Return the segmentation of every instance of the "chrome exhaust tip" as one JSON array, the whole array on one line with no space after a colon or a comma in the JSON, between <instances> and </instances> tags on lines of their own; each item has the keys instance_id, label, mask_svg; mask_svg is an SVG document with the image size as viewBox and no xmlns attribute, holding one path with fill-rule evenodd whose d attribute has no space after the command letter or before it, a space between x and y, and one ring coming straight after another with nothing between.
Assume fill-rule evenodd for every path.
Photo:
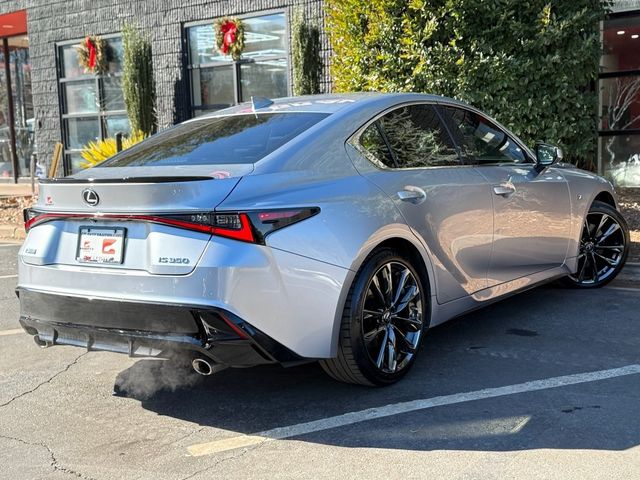
<instances>
[{"instance_id":1,"label":"chrome exhaust tip","mask_svg":"<svg viewBox=\"0 0 640 480\"><path fill-rule=\"evenodd\" d=\"M192 366L196 373L204 376L208 376L214 373L214 366L207 360L203 358L196 358L192 360Z\"/></svg>"},{"instance_id":2,"label":"chrome exhaust tip","mask_svg":"<svg viewBox=\"0 0 640 480\"><path fill-rule=\"evenodd\" d=\"M51 346L51 342L45 341L41 339L40 338L37 334L33 336L33 338L36 344L41 348L46 348L50 346Z\"/></svg>"}]
</instances>

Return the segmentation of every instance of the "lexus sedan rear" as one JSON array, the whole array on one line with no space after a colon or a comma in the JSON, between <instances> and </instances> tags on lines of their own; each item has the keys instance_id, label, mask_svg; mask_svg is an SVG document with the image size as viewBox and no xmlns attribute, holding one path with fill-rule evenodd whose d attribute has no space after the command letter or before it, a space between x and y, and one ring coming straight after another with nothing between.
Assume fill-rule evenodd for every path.
<instances>
[{"instance_id":1,"label":"lexus sedan rear","mask_svg":"<svg viewBox=\"0 0 640 480\"><path fill-rule=\"evenodd\" d=\"M38 204L25 212L26 239L20 251L18 292L21 306L21 324L40 346L63 345L161 358L189 357L197 372L207 375L221 368L276 363L287 366L315 360L336 380L368 385L385 385L401 379L415 361L424 333L430 327L512 293L557 278L576 288L599 287L614 278L623 266L629 245L627 225L617 210L613 189L606 180L561 162L561 150L544 143L531 150L505 128L472 107L443 97L408 94L356 94L291 98L245 104L184 123L160 133L93 168L59 179L41 180Z\"/></svg>"}]
</instances>

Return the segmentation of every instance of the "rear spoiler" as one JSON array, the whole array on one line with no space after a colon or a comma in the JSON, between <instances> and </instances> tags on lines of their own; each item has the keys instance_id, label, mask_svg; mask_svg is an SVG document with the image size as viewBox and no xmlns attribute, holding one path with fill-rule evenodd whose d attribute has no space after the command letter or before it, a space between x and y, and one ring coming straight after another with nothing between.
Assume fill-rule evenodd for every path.
<instances>
[{"instance_id":1,"label":"rear spoiler","mask_svg":"<svg viewBox=\"0 0 640 480\"><path fill-rule=\"evenodd\" d=\"M145 177L134 177L112 178L79 178L67 177L40 179L38 183L43 184L101 184L110 183L164 183L185 182L196 181L215 180L217 177L205 176L178 176L174 177L166 176L147 176Z\"/></svg>"}]
</instances>

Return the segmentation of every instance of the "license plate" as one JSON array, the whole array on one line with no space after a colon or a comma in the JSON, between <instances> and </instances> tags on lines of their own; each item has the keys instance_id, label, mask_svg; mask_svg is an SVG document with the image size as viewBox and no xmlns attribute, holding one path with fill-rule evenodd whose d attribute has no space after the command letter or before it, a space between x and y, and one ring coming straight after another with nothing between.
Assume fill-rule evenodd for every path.
<instances>
[{"instance_id":1,"label":"license plate","mask_svg":"<svg viewBox=\"0 0 640 480\"><path fill-rule=\"evenodd\" d=\"M121 264L123 261L125 233L125 228L89 227L80 227L77 253L76 260L83 263L106 264Z\"/></svg>"}]
</instances>

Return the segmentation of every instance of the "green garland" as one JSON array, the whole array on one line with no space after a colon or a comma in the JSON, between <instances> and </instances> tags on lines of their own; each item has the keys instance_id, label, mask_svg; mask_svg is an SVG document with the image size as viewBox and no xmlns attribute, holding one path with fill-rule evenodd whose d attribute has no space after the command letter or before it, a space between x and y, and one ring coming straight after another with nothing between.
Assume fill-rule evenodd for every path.
<instances>
[{"instance_id":1,"label":"green garland","mask_svg":"<svg viewBox=\"0 0 640 480\"><path fill-rule=\"evenodd\" d=\"M216 45L219 51L224 55L230 55L235 61L239 60L244 49L244 26L241 20L237 18L225 17L216 21L214 27L216 39Z\"/></svg>"}]
</instances>

